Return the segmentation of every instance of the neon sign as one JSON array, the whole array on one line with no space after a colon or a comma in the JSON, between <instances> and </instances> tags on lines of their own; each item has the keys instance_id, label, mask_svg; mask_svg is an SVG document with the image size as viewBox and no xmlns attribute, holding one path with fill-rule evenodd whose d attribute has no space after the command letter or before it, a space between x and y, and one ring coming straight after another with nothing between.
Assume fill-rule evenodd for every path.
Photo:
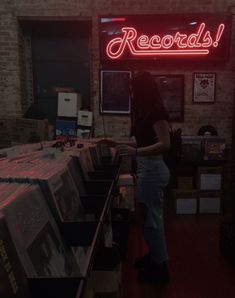
<instances>
[{"instance_id":1,"label":"neon sign","mask_svg":"<svg viewBox=\"0 0 235 298\"><path fill-rule=\"evenodd\" d=\"M171 56L186 56L207 55L210 53L210 49L217 48L225 28L225 24L221 23L218 27L216 33L213 35L209 29L207 31L206 24L202 22L198 27L197 32L188 35L177 31L174 35L170 34L162 35L164 36L156 35L148 36L144 34L140 35L134 27L122 27L123 36L114 38L108 42L106 49L107 56L111 59L117 59L121 57L125 51L129 50L132 56L142 57Z\"/></svg>"},{"instance_id":2,"label":"neon sign","mask_svg":"<svg viewBox=\"0 0 235 298\"><path fill-rule=\"evenodd\" d=\"M134 62L136 67L144 65L142 62L154 62L154 63L179 61L198 62L226 62L229 58L232 19L230 15L222 14L152 14L148 15L121 15L99 16L100 52L101 63L109 65L130 62ZM174 66L178 63L169 65Z\"/></svg>"}]
</instances>

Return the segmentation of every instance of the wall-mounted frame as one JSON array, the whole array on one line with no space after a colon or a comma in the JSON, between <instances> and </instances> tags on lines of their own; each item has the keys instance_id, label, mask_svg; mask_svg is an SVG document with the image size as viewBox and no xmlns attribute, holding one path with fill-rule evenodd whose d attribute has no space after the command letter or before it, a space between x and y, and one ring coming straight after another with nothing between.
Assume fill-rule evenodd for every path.
<instances>
[{"instance_id":1,"label":"wall-mounted frame","mask_svg":"<svg viewBox=\"0 0 235 298\"><path fill-rule=\"evenodd\" d=\"M162 98L164 105L167 110L169 115L170 121L183 122L184 120L184 75L178 74L169 74L165 75L154 75L155 79L157 83L161 98Z\"/></svg>"},{"instance_id":2,"label":"wall-mounted frame","mask_svg":"<svg viewBox=\"0 0 235 298\"><path fill-rule=\"evenodd\" d=\"M193 102L196 103L214 103L215 101L215 92L216 78L216 74L214 73L194 73L193 76Z\"/></svg>"},{"instance_id":3,"label":"wall-mounted frame","mask_svg":"<svg viewBox=\"0 0 235 298\"><path fill-rule=\"evenodd\" d=\"M131 71L106 70L101 70L100 87L100 112L103 114L130 114L131 105L130 102L130 98L129 87L131 76Z\"/></svg>"}]
</instances>

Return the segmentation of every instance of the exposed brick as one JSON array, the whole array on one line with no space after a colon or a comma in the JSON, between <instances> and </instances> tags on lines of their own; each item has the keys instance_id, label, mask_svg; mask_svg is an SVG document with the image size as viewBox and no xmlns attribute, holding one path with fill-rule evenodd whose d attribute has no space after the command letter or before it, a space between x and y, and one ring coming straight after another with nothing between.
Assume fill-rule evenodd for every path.
<instances>
[{"instance_id":1,"label":"exposed brick","mask_svg":"<svg viewBox=\"0 0 235 298\"><path fill-rule=\"evenodd\" d=\"M231 147L233 131L234 103L235 75L235 9L234 0L167 0L163 1L149 0L127 0L123 1L111 0L37 0L19 0L15 1L1 0L0 5L0 116L13 115L21 115L33 100L32 75L32 69L30 51L30 41L20 30L17 18L21 16L27 17L87 17L91 19L92 23L91 54L92 59L91 68L91 104L95 118L95 135L104 135L103 118L106 126L106 134L127 137L130 129L130 120L126 117L101 116L99 112L99 94L100 90L99 75L100 68L99 53L99 46L98 15L113 14L154 14L164 13L168 14L177 13L229 13L233 14L231 36L231 44L230 59L222 69L215 65L212 69L185 69L183 64L178 70L170 71L164 68L158 69L157 73L180 73L185 75L185 87L184 98L185 102L183 123L174 123L174 127L181 127L185 134L195 134L202 125L209 124L214 125L221 135L225 136ZM210 105L193 104L192 99L192 76L195 71L215 72L217 76L216 85L216 99L214 104Z\"/></svg>"}]
</instances>

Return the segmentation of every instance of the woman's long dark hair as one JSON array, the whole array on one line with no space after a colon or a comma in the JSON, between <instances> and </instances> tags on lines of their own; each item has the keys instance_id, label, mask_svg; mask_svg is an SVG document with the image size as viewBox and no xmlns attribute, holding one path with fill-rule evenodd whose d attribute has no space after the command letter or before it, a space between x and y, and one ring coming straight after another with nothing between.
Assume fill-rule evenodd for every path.
<instances>
[{"instance_id":1,"label":"woman's long dark hair","mask_svg":"<svg viewBox=\"0 0 235 298\"><path fill-rule=\"evenodd\" d=\"M132 114L132 118L138 119L142 119L147 116L150 111L155 108L167 114L159 93L157 84L153 77L149 72L144 71L138 73L134 75L131 81L132 95L131 104Z\"/></svg>"}]
</instances>

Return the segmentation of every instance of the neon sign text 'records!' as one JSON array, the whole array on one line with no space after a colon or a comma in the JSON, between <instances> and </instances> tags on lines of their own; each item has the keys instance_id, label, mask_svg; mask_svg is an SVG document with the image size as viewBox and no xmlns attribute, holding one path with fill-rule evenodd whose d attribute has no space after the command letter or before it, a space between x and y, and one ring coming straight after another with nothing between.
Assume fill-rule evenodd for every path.
<instances>
[{"instance_id":1,"label":"neon sign text 'records!'","mask_svg":"<svg viewBox=\"0 0 235 298\"><path fill-rule=\"evenodd\" d=\"M112 39L107 45L106 49L106 53L110 59L117 59L121 57L126 49L130 50L131 55L141 57L168 56L187 55L185 56L204 55L208 55L211 48L216 48L218 45L225 28L225 26L222 22L218 27L217 31L212 35L210 31L206 29L206 23L201 23L198 28L196 33L193 33L189 35L177 32L173 35L169 34L163 36L157 35L148 36L146 35L139 35L136 29L132 27L124 27L120 30L123 32L123 36Z\"/></svg>"}]
</instances>

